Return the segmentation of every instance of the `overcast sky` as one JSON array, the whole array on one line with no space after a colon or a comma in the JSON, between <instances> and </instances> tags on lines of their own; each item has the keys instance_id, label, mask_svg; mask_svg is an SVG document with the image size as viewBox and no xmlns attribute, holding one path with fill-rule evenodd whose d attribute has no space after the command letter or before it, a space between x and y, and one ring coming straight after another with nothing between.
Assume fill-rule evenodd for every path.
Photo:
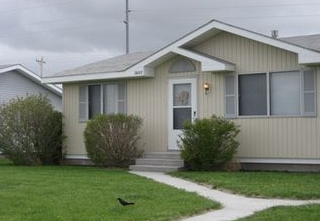
<instances>
[{"instance_id":1,"label":"overcast sky","mask_svg":"<svg viewBox=\"0 0 320 221\"><path fill-rule=\"evenodd\" d=\"M0 64L13 64L20 63L36 73L40 72L39 64L35 60L44 57L45 63L43 67L44 76L125 53L125 0L0 0ZM183 0L129 0L130 16L130 52L157 50L184 35L213 19L215 19L260 33L270 35L271 30L279 30L280 37L315 34L320 34L320 0L314 0Z\"/></svg>"}]
</instances>

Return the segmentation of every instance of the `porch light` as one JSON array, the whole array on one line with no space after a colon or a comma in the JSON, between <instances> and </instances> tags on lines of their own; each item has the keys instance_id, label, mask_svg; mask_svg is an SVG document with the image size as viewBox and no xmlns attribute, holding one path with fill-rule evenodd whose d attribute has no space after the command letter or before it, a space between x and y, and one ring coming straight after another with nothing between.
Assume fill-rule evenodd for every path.
<instances>
[{"instance_id":1,"label":"porch light","mask_svg":"<svg viewBox=\"0 0 320 221\"><path fill-rule=\"evenodd\" d=\"M203 84L203 88L205 91L206 96L210 88L210 84L206 82L204 83Z\"/></svg>"}]
</instances>

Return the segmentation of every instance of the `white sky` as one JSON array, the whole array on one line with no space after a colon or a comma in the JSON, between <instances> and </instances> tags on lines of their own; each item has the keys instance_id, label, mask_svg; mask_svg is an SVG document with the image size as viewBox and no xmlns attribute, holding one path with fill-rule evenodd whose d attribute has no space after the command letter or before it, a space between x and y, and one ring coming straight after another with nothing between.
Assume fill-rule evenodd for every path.
<instances>
[{"instance_id":1,"label":"white sky","mask_svg":"<svg viewBox=\"0 0 320 221\"><path fill-rule=\"evenodd\" d=\"M125 18L125 0L0 0L0 64L22 64L38 74L40 69L35 60L44 57L44 75L49 75L61 71L125 53L125 26L123 22ZM315 34L320 34L320 0L314 0L183 0L129 0L130 16L130 52L157 50L213 19L215 19L260 33L270 35L271 30L279 30L280 37Z\"/></svg>"}]
</instances>

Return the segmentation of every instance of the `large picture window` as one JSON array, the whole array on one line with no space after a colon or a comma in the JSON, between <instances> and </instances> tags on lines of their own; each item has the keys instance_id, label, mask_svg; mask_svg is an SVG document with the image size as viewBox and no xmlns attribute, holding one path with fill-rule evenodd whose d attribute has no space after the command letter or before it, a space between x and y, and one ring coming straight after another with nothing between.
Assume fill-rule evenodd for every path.
<instances>
[{"instance_id":1,"label":"large picture window","mask_svg":"<svg viewBox=\"0 0 320 221\"><path fill-rule=\"evenodd\" d=\"M247 74L235 76L228 75L225 79L225 116L229 118L240 116L316 116L316 76L314 70L304 70L302 71L278 72L274 72L251 74Z\"/></svg>"},{"instance_id":2,"label":"large picture window","mask_svg":"<svg viewBox=\"0 0 320 221\"><path fill-rule=\"evenodd\" d=\"M79 121L85 121L93 117L94 115L103 113L107 114L118 113L126 113L126 89L125 84L121 83L111 83L107 84L87 85L79 87Z\"/></svg>"}]
</instances>

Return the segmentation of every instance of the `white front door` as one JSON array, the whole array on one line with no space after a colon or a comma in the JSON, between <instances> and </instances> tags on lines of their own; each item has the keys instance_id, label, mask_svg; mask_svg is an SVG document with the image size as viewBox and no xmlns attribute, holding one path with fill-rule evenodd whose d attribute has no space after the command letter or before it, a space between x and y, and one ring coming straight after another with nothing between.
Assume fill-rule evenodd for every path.
<instances>
[{"instance_id":1,"label":"white front door","mask_svg":"<svg viewBox=\"0 0 320 221\"><path fill-rule=\"evenodd\" d=\"M196 106L197 108L196 93L196 83L197 81L195 77L190 79L175 79L169 81L169 110L168 147L169 150L178 150L179 148L177 143L179 139L179 135L182 135L183 123L186 121L193 121L196 117L197 113Z\"/></svg>"}]
</instances>

